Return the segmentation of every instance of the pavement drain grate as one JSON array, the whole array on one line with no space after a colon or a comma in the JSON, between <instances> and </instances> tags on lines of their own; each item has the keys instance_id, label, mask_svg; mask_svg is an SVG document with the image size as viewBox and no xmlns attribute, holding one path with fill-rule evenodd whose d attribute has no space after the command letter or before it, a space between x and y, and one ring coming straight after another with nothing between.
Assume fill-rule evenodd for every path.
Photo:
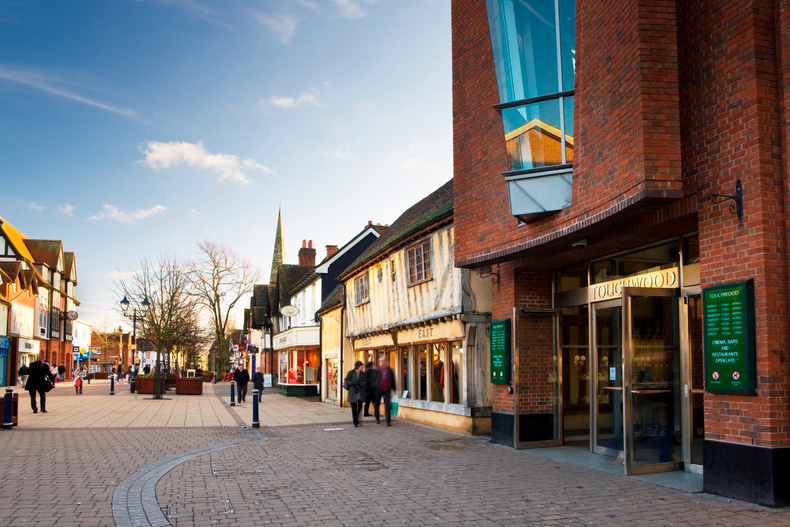
<instances>
[{"instance_id":1,"label":"pavement drain grate","mask_svg":"<svg viewBox=\"0 0 790 527\"><path fill-rule=\"evenodd\" d=\"M435 450L456 450L463 449L465 446L462 439L449 439L451 440L439 441L432 441L427 443L428 448Z\"/></svg>"},{"instance_id":2,"label":"pavement drain grate","mask_svg":"<svg viewBox=\"0 0 790 527\"><path fill-rule=\"evenodd\" d=\"M374 471L386 468L384 465L370 456L362 452L350 452L326 456L327 461L330 466L337 466L362 470Z\"/></svg>"},{"instance_id":3,"label":"pavement drain grate","mask_svg":"<svg viewBox=\"0 0 790 527\"><path fill-rule=\"evenodd\" d=\"M195 501L173 504L168 504L167 509L167 518L192 518L206 514L232 514L235 512L230 501L226 500L212 501L208 502L204 501Z\"/></svg>"}]
</instances>

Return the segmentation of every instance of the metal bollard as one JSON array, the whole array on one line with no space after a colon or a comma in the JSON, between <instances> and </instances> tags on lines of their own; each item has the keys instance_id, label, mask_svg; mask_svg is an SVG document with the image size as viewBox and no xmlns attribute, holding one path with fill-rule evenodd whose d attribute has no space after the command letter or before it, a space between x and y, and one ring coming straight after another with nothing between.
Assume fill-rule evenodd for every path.
<instances>
[{"instance_id":1,"label":"metal bollard","mask_svg":"<svg viewBox=\"0 0 790 527\"><path fill-rule=\"evenodd\" d=\"M231 407L235 406L235 381L230 381L230 405Z\"/></svg>"},{"instance_id":2,"label":"metal bollard","mask_svg":"<svg viewBox=\"0 0 790 527\"><path fill-rule=\"evenodd\" d=\"M111 385L110 394L111 395L115 395L114 388L114 376L110 376Z\"/></svg>"},{"instance_id":3,"label":"metal bollard","mask_svg":"<svg viewBox=\"0 0 790 527\"><path fill-rule=\"evenodd\" d=\"M3 425L3 429L8 430L13 428L12 405L13 391L13 387L6 387L5 404L5 413Z\"/></svg>"},{"instance_id":4,"label":"metal bollard","mask_svg":"<svg viewBox=\"0 0 790 527\"><path fill-rule=\"evenodd\" d=\"M259 395L259 390L254 388L252 392L253 400L252 423L252 428L260 428L259 415L259 409L258 405L259 405L258 399Z\"/></svg>"},{"instance_id":5,"label":"metal bollard","mask_svg":"<svg viewBox=\"0 0 790 527\"><path fill-rule=\"evenodd\" d=\"M136 377L137 376L134 375L130 376L130 393L134 394L135 392L136 381Z\"/></svg>"}]
</instances>

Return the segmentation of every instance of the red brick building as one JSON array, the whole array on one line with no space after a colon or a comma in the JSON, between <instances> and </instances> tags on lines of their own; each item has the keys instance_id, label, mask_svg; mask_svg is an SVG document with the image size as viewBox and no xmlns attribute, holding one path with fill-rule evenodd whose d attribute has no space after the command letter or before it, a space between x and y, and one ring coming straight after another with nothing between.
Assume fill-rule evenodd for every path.
<instances>
[{"instance_id":1,"label":"red brick building","mask_svg":"<svg viewBox=\"0 0 790 527\"><path fill-rule=\"evenodd\" d=\"M705 491L774 506L790 504L790 413L790 372L787 247L788 118L790 59L790 0L706 0L660 1L588 0L452 0L455 224L457 266L498 271L492 319L512 321L512 383L494 385L492 439L519 448L576 443L623 460L626 474L678 470L703 473ZM716 334L734 335L733 324L743 323L745 329L732 339L715 339ZM746 299L743 304L716 304L729 294ZM725 322L716 309L728 309Z\"/></svg>"}]
</instances>

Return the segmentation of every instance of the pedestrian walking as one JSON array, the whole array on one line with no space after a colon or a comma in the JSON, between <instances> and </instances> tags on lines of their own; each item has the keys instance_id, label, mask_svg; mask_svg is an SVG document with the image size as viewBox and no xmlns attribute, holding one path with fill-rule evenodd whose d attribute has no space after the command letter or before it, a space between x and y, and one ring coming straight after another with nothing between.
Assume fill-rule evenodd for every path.
<instances>
[{"instance_id":1,"label":"pedestrian walking","mask_svg":"<svg viewBox=\"0 0 790 527\"><path fill-rule=\"evenodd\" d=\"M392 402L391 397L392 391L396 389L394 372L387 363L386 358L383 357L379 359L379 367L377 370L376 386L377 390L375 405L375 413L376 423L380 424L379 408L382 397L384 401L385 422L387 426L391 426Z\"/></svg>"},{"instance_id":2,"label":"pedestrian walking","mask_svg":"<svg viewBox=\"0 0 790 527\"><path fill-rule=\"evenodd\" d=\"M74 373L75 394L82 394L84 385L87 377L87 371L84 366L80 365Z\"/></svg>"},{"instance_id":3,"label":"pedestrian walking","mask_svg":"<svg viewBox=\"0 0 790 527\"><path fill-rule=\"evenodd\" d=\"M370 407L371 403L375 403L376 397L376 388L374 384L376 380L376 369L372 361L366 364L364 369L366 379L364 403L364 416L371 416L370 411ZM378 415L378 411L376 411L376 415Z\"/></svg>"},{"instance_id":4,"label":"pedestrian walking","mask_svg":"<svg viewBox=\"0 0 790 527\"><path fill-rule=\"evenodd\" d=\"M262 368L260 366L253 375L252 380L254 388L258 390L258 402L261 402L264 389L264 376L262 372Z\"/></svg>"},{"instance_id":5,"label":"pedestrian walking","mask_svg":"<svg viewBox=\"0 0 790 527\"><path fill-rule=\"evenodd\" d=\"M236 384L237 394L237 398L240 403L244 402L246 396L247 390L247 386L250 380L249 372L244 368L243 364L239 364L236 371L233 374L233 379Z\"/></svg>"},{"instance_id":6,"label":"pedestrian walking","mask_svg":"<svg viewBox=\"0 0 790 527\"><path fill-rule=\"evenodd\" d=\"M30 393L31 403L31 407L34 413L38 412L36 397L36 393L39 393L40 405L42 413L46 413L46 393L52 389L52 383L55 377L51 372L48 364L39 360L32 362L29 368L29 373L25 388Z\"/></svg>"},{"instance_id":7,"label":"pedestrian walking","mask_svg":"<svg viewBox=\"0 0 790 527\"><path fill-rule=\"evenodd\" d=\"M29 373L29 369L27 365L23 363L20 367L18 371L19 379L20 379L20 383L23 387L25 386L28 379Z\"/></svg>"},{"instance_id":8,"label":"pedestrian walking","mask_svg":"<svg viewBox=\"0 0 790 527\"><path fill-rule=\"evenodd\" d=\"M150 366L151 365L146 364L143 369L144 374L146 375L150 374L151 369Z\"/></svg>"},{"instance_id":9,"label":"pedestrian walking","mask_svg":"<svg viewBox=\"0 0 790 527\"><path fill-rule=\"evenodd\" d=\"M60 364L57 368L58 374L58 382L63 382L65 379L65 366L61 365Z\"/></svg>"},{"instance_id":10,"label":"pedestrian walking","mask_svg":"<svg viewBox=\"0 0 790 527\"><path fill-rule=\"evenodd\" d=\"M363 369L363 363L360 361L356 361L353 369L348 372L344 381L344 386L347 390L349 403L351 404L352 416L354 427L362 425L359 417L364 399L366 378Z\"/></svg>"}]
</instances>

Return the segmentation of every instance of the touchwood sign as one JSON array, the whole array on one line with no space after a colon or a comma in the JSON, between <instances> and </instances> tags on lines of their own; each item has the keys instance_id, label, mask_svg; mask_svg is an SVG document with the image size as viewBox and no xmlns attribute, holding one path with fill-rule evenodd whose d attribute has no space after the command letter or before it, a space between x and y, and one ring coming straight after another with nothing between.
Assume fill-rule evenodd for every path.
<instances>
[{"instance_id":1,"label":"touchwood sign","mask_svg":"<svg viewBox=\"0 0 790 527\"><path fill-rule=\"evenodd\" d=\"M663 288L678 288L678 267L643 274L635 275L620 279L589 286L588 293L590 302L595 302L622 297L622 287Z\"/></svg>"}]
</instances>

